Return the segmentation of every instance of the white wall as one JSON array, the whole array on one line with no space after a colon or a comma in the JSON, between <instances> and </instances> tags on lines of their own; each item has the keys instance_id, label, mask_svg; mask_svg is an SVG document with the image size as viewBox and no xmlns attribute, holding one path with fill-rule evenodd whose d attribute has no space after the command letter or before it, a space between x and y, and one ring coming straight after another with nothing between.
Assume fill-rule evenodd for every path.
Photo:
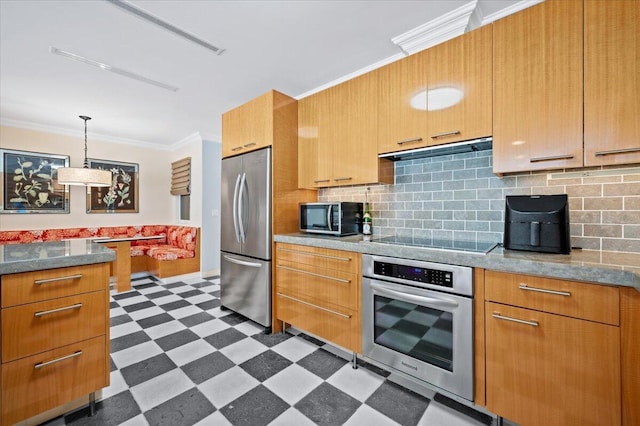
<instances>
[{"instance_id":1,"label":"white wall","mask_svg":"<svg viewBox=\"0 0 640 426\"><path fill-rule=\"evenodd\" d=\"M213 142L204 140L203 145L202 157L203 163L202 179L203 183L202 206L202 254L201 269L206 276L219 274L220 266L220 222L221 200L221 156L222 147L220 142Z\"/></svg>"}]
</instances>

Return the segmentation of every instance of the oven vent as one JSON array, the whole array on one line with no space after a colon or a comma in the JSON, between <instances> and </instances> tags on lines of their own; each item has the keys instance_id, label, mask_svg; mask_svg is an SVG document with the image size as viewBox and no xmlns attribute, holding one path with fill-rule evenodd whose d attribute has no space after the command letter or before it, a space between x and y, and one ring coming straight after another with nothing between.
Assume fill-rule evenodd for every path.
<instances>
[{"instance_id":1,"label":"oven vent","mask_svg":"<svg viewBox=\"0 0 640 426\"><path fill-rule=\"evenodd\" d=\"M380 154L378 158L383 158L395 161L409 160L455 154L482 151L492 149L492 137L488 137L463 142L426 147L406 151Z\"/></svg>"}]
</instances>

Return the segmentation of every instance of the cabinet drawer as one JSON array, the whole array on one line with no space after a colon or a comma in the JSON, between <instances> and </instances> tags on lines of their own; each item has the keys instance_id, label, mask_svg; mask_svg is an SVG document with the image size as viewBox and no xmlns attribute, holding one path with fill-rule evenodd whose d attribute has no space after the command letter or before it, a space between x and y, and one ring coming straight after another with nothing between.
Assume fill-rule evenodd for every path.
<instances>
[{"instance_id":1,"label":"cabinet drawer","mask_svg":"<svg viewBox=\"0 0 640 426\"><path fill-rule=\"evenodd\" d=\"M6 307L94 291L107 289L109 284L109 263L102 263L38 271L4 275L1 279L1 307Z\"/></svg>"},{"instance_id":2,"label":"cabinet drawer","mask_svg":"<svg viewBox=\"0 0 640 426\"><path fill-rule=\"evenodd\" d=\"M9 425L60 405L109 385L106 356L105 337L104 336L74 344L2 365L2 423Z\"/></svg>"},{"instance_id":3,"label":"cabinet drawer","mask_svg":"<svg viewBox=\"0 0 640 426\"><path fill-rule=\"evenodd\" d=\"M56 299L3 309L1 314L2 326L2 362L6 363L13 360L105 334L107 325L107 304L105 290L81 295Z\"/></svg>"},{"instance_id":4,"label":"cabinet drawer","mask_svg":"<svg viewBox=\"0 0 640 426\"><path fill-rule=\"evenodd\" d=\"M288 261L306 265L311 265L320 268L351 273L359 275L360 265L360 254L353 252L313 247L278 243L277 246L277 260Z\"/></svg>"},{"instance_id":5,"label":"cabinet drawer","mask_svg":"<svg viewBox=\"0 0 640 426\"><path fill-rule=\"evenodd\" d=\"M304 264L300 264L282 261L278 261L276 291L326 307L339 306L358 310L358 297L359 277L354 274L319 268Z\"/></svg>"},{"instance_id":6,"label":"cabinet drawer","mask_svg":"<svg viewBox=\"0 0 640 426\"><path fill-rule=\"evenodd\" d=\"M619 288L613 287L523 275L492 271L485 271L485 299L501 303L578 318L615 325L619 325Z\"/></svg>"},{"instance_id":7,"label":"cabinet drawer","mask_svg":"<svg viewBox=\"0 0 640 426\"><path fill-rule=\"evenodd\" d=\"M278 293L277 298L276 318L280 320L327 340L354 352L361 353L361 322L359 312L345 309L337 310L330 310Z\"/></svg>"}]
</instances>

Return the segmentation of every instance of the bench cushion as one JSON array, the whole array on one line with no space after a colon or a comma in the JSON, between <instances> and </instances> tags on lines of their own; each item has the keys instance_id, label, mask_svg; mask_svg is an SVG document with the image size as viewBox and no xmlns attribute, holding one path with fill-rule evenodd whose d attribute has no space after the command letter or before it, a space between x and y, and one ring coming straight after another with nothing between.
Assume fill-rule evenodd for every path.
<instances>
[{"instance_id":1,"label":"bench cushion","mask_svg":"<svg viewBox=\"0 0 640 426\"><path fill-rule=\"evenodd\" d=\"M157 245L152 247L147 251L147 255L155 259L160 260L174 260L188 258L192 258L195 256L195 252L191 250L182 249L171 245Z\"/></svg>"}]
</instances>

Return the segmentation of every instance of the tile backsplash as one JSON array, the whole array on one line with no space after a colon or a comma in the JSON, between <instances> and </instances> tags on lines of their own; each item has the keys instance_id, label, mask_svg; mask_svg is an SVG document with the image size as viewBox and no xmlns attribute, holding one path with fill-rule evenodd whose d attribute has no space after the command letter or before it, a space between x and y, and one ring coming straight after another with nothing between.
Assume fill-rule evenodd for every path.
<instances>
[{"instance_id":1,"label":"tile backsplash","mask_svg":"<svg viewBox=\"0 0 640 426\"><path fill-rule=\"evenodd\" d=\"M640 252L640 165L615 166L515 174L498 177L492 173L492 150L413 160L395 162L395 185L374 185L331 188L319 190L319 201L364 201L367 190L372 210L374 235L394 235L424 239L475 242L502 242L504 226L504 201L506 195L568 194L569 200L572 245L588 249L633 252Z\"/></svg>"}]
</instances>

